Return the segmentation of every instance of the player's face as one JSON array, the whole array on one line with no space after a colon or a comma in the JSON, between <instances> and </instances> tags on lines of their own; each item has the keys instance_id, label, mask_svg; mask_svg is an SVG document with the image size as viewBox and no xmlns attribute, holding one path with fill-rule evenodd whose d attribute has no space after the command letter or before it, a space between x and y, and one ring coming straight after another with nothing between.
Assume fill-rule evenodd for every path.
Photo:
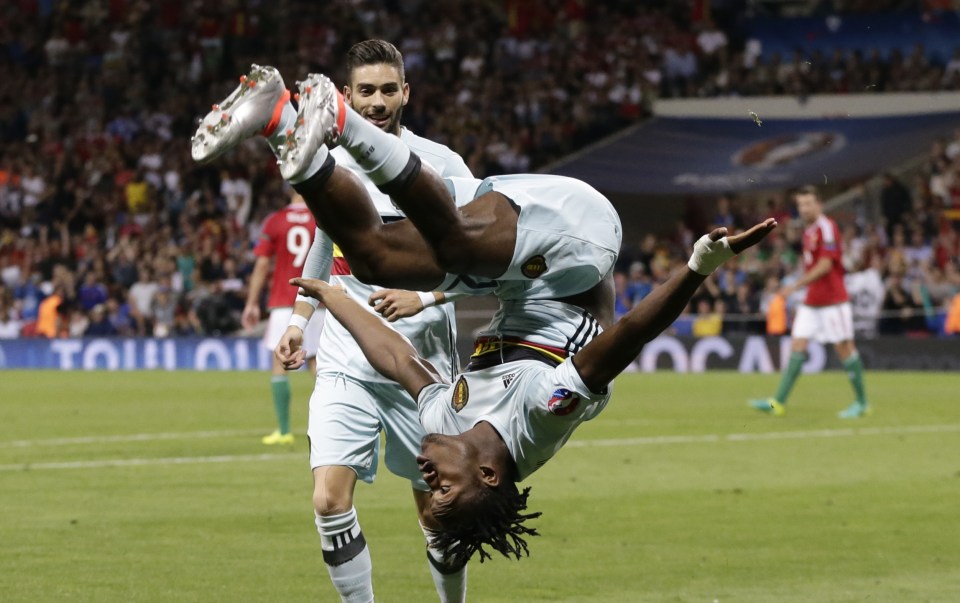
<instances>
[{"instance_id":1,"label":"player's face","mask_svg":"<svg viewBox=\"0 0 960 603\"><path fill-rule=\"evenodd\" d=\"M431 489L430 511L435 515L441 515L448 509L455 506L458 500L473 496L482 485L479 478L480 472L478 453L474 446L460 438L438 434L429 434L422 440L422 453L416 458L424 480Z\"/></svg>"},{"instance_id":2,"label":"player's face","mask_svg":"<svg viewBox=\"0 0 960 603\"><path fill-rule=\"evenodd\" d=\"M815 222L821 213L820 203L817 197L811 194L800 194L796 196L798 212L803 221L808 224Z\"/></svg>"},{"instance_id":3,"label":"player's face","mask_svg":"<svg viewBox=\"0 0 960 603\"><path fill-rule=\"evenodd\" d=\"M389 64L382 63L370 65L363 65L352 70L350 85L344 88L344 97L347 103L363 117L376 126L389 133L399 135L402 110L409 98L409 86L402 79L398 70Z\"/></svg>"}]
</instances>

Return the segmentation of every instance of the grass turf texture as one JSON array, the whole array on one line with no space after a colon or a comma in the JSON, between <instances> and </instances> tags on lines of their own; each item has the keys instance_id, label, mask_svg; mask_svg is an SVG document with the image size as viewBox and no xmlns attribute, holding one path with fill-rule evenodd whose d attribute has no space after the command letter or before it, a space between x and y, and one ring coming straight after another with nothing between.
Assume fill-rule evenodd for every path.
<instances>
[{"instance_id":1,"label":"grass turf texture","mask_svg":"<svg viewBox=\"0 0 960 603\"><path fill-rule=\"evenodd\" d=\"M531 508L545 512L537 524L543 535L531 540L532 557L517 562L500 559L470 566L469 600L486 602L545 601L730 601L955 601L960 587L960 413L960 376L944 374L868 373L867 384L877 413L854 424L834 418L851 396L841 373L801 377L785 419L766 417L746 407L745 400L772 392L778 377L717 373L686 375L664 374L622 376L611 405L598 419L583 426L565 449L532 478ZM313 524L304 433L310 381L303 373L293 378L295 450L262 447L258 438L273 428L268 375L256 373L75 373L0 372L0 601L334 601ZM407 483L382 470L374 486L359 485L356 504L373 556L377 599L391 603L435 600ZM110 436L170 433L147 441ZM155 465L103 466L119 459ZM70 442L70 438L92 437L108 441ZM184 438L183 432L209 432L204 437ZM84 462L86 467L63 467L60 462ZM919 431L916 426L940 426L938 431Z\"/></svg>"}]
</instances>

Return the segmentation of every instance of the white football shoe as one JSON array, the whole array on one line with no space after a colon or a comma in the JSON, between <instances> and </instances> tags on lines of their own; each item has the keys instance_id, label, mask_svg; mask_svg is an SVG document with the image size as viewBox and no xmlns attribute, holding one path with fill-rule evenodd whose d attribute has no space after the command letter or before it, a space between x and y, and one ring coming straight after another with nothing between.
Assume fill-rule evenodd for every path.
<instances>
[{"instance_id":1,"label":"white football shoe","mask_svg":"<svg viewBox=\"0 0 960 603\"><path fill-rule=\"evenodd\" d=\"M310 167L314 157L322 145L333 145L342 133L346 117L346 110L343 97L329 78L320 74L309 74L305 80L297 83L299 92L296 96L299 104L295 125L287 134L282 150L279 163L281 174L285 180L297 180Z\"/></svg>"},{"instance_id":2,"label":"white football shoe","mask_svg":"<svg viewBox=\"0 0 960 603\"><path fill-rule=\"evenodd\" d=\"M196 133L191 139L191 155L196 162L207 162L221 155L244 140L265 132L277 126L284 106L289 100L290 95L278 70L272 67L253 64L249 73L240 77L240 85L221 102L212 106L212 110L202 119Z\"/></svg>"}]
</instances>

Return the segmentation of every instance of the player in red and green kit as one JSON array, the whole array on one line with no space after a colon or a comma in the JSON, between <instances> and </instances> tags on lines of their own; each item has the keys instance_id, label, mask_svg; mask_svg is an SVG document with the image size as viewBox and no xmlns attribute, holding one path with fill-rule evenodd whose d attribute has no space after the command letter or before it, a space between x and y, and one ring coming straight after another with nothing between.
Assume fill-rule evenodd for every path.
<instances>
[{"instance_id":1,"label":"player in red and green kit","mask_svg":"<svg viewBox=\"0 0 960 603\"><path fill-rule=\"evenodd\" d=\"M300 195L295 193L290 204L267 217L264 222L261 235L254 250L257 259L251 276L246 303L242 316L242 325L248 329L253 328L261 319L260 296L273 262L273 273L267 305L270 312L269 321L263 342L264 346L272 351L283 335L293 311L297 290L289 285L289 279L300 276L315 235L316 227L315 220ZM295 441L290 429L290 410L291 390L286 371L273 354L271 389L277 423L277 429L261 439L264 445L291 445ZM314 314L307 327L304 339L304 347L310 360L310 370L314 371L316 351L324 319L322 310Z\"/></svg>"},{"instance_id":2,"label":"player in red and green kit","mask_svg":"<svg viewBox=\"0 0 960 603\"><path fill-rule=\"evenodd\" d=\"M809 340L814 339L822 343L832 343L855 392L855 401L838 415L845 419L858 418L870 413L870 408L865 393L862 362L853 340L853 328L852 311L845 285L840 231L836 223L823 214L820 197L815 187L807 186L799 189L795 195L799 213L806 226L803 235L803 253L804 275L794 283L783 288L780 293L786 298L797 289L807 287L805 302L797 309L792 329L791 355L774 397L750 401L751 407L778 416L785 415L787 398L803 367Z\"/></svg>"}]
</instances>

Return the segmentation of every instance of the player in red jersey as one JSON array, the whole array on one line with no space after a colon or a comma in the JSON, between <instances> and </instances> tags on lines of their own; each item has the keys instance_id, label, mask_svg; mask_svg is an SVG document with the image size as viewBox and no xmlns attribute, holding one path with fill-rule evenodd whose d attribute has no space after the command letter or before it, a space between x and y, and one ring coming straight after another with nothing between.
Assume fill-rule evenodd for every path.
<instances>
[{"instance_id":1,"label":"player in red jersey","mask_svg":"<svg viewBox=\"0 0 960 603\"><path fill-rule=\"evenodd\" d=\"M242 325L248 329L253 328L261 319L260 298L273 259L273 273L267 307L270 312L269 323L262 343L272 351L284 333L293 311L297 289L289 285L289 280L300 276L315 235L316 223L300 194L295 194L288 206L268 216L264 223L262 233L254 251L257 258L251 278L246 304L242 316ZM289 411L291 392L289 381L283 366L272 353L273 358L271 387L278 428L261 440L266 445L293 445L294 437L290 430L290 415ZM323 311L313 314L304 335L303 341L311 372L315 370L316 349L323 323Z\"/></svg>"},{"instance_id":2,"label":"player in red jersey","mask_svg":"<svg viewBox=\"0 0 960 603\"><path fill-rule=\"evenodd\" d=\"M799 213L805 225L803 236L803 253L804 275L794 283L783 288L780 293L786 298L797 289L807 287L805 302L797 309L792 330L791 356L774 397L750 401L754 408L778 416L785 414L785 405L790 392L803 367L809 340L813 338L820 342L833 344L853 387L856 399L849 407L839 413L840 418L858 418L868 414L870 408L865 395L862 361L854 344L852 312L844 282L844 269L842 263L841 235L836 223L823 214L820 198L816 187L806 186L798 190L795 196Z\"/></svg>"}]
</instances>

